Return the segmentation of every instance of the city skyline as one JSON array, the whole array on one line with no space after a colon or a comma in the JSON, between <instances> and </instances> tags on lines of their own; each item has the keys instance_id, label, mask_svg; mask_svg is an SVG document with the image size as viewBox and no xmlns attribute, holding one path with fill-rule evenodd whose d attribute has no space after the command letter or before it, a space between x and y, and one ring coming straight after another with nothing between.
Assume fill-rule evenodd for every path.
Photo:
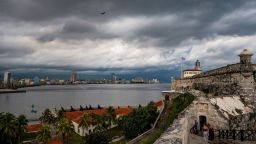
<instances>
[{"instance_id":1,"label":"city skyline","mask_svg":"<svg viewBox=\"0 0 256 144\"><path fill-rule=\"evenodd\" d=\"M26 77L32 74L33 76L42 75L62 76L69 78L70 71L75 71L88 77L106 75L113 73L117 73L129 77L140 75L151 78L154 77L166 82L170 81L170 77L179 75L179 68L181 56L185 58L184 68L190 68L198 58L201 62L202 66L202 70L208 70L231 63L237 62L237 55L242 49L246 48L255 54L256 39L255 28L256 27L255 10L256 2L251 0L245 1L233 0L235 1L202 1L198 0L188 1L141 1L137 2L131 1L122 2L114 1L102 1L98 0L90 1L48 1L16 0L10 1L0 0L0 49L1 53L0 58L0 73L7 71ZM104 15L100 14L105 11Z\"/></svg>"}]
</instances>

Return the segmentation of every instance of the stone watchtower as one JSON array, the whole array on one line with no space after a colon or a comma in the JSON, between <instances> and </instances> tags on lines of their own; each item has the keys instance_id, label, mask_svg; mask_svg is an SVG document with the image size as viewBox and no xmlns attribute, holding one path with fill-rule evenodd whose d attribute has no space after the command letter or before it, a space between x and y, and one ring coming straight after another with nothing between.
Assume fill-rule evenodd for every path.
<instances>
[{"instance_id":1,"label":"stone watchtower","mask_svg":"<svg viewBox=\"0 0 256 144\"><path fill-rule=\"evenodd\" d=\"M200 61L198 59L195 63L195 70L201 70L200 65Z\"/></svg>"},{"instance_id":2,"label":"stone watchtower","mask_svg":"<svg viewBox=\"0 0 256 144\"><path fill-rule=\"evenodd\" d=\"M233 75L236 79L238 83L238 86L240 86L240 89L238 89L238 93L242 99L248 103L249 103L253 104L255 100L255 97L254 97L256 93L255 88L256 85L255 73L252 62L252 59L253 53L250 52L246 49L245 49L239 54L240 60L240 76L236 78L234 73Z\"/></svg>"},{"instance_id":3,"label":"stone watchtower","mask_svg":"<svg viewBox=\"0 0 256 144\"><path fill-rule=\"evenodd\" d=\"M240 64L251 64L251 58L253 54L251 53L246 49L245 49L239 54L240 60Z\"/></svg>"}]
</instances>

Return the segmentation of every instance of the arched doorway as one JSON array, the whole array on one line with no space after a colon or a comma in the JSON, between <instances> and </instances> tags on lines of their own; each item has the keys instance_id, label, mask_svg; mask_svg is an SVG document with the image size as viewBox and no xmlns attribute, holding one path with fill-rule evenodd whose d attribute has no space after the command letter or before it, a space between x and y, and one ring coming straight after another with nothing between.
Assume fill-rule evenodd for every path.
<instances>
[{"instance_id":1,"label":"arched doorway","mask_svg":"<svg viewBox=\"0 0 256 144\"><path fill-rule=\"evenodd\" d=\"M170 100L169 96L170 97L167 93L165 96L165 100L168 101Z\"/></svg>"},{"instance_id":2,"label":"arched doorway","mask_svg":"<svg viewBox=\"0 0 256 144\"><path fill-rule=\"evenodd\" d=\"M206 116L201 115L200 117L199 115L199 122L200 130L202 130L202 127L205 126L203 125L207 123L207 119Z\"/></svg>"}]
</instances>

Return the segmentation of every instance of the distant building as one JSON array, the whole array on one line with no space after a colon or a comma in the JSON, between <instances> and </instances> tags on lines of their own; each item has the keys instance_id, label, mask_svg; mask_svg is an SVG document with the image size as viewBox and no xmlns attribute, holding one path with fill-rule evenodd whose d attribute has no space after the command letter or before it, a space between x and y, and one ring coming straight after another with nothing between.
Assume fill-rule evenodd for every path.
<instances>
[{"instance_id":1,"label":"distant building","mask_svg":"<svg viewBox=\"0 0 256 144\"><path fill-rule=\"evenodd\" d=\"M34 77L33 82L34 80L34 85L39 86L40 85L40 81L39 77L35 76L37 77Z\"/></svg>"},{"instance_id":2,"label":"distant building","mask_svg":"<svg viewBox=\"0 0 256 144\"><path fill-rule=\"evenodd\" d=\"M73 83L77 81L77 74L73 72L71 75L71 82Z\"/></svg>"},{"instance_id":3,"label":"distant building","mask_svg":"<svg viewBox=\"0 0 256 144\"><path fill-rule=\"evenodd\" d=\"M157 79L152 79L152 81L151 79L149 83L153 84L157 84L161 82Z\"/></svg>"},{"instance_id":4,"label":"distant building","mask_svg":"<svg viewBox=\"0 0 256 144\"><path fill-rule=\"evenodd\" d=\"M40 85L45 85L46 84L46 80L44 79L40 79Z\"/></svg>"},{"instance_id":5,"label":"distant building","mask_svg":"<svg viewBox=\"0 0 256 144\"><path fill-rule=\"evenodd\" d=\"M137 77L133 79L132 78L131 83L145 83L144 79L141 77Z\"/></svg>"},{"instance_id":6,"label":"distant building","mask_svg":"<svg viewBox=\"0 0 256 144\"><path fill-rule=\"evenodd\" d=\"M21 79L20 81L19 79L19 85L24 86L25 84L25 79Z\"/></svg>"},{"instance_id":7,"label":"distant building","mask_svg":"<svg viewBox=\"0 0 256 144\"><path fill-rule=\"evenodd\" d=\"M5 72L4 75L4 84L6 85L10 85L11 83L11 73L9 72Z\"/></svg>"},{"instance_id":8,"label":"distant building","mask_svg":"<svg viewBox=\"0 0 256 144\"><path fill-rule=\"evenodd\" d=\"M183 71L183 75L184 79L186 77L192 77L193 76L201 73L200 63L198 59L195 64L195 68L193 69L187 69Z\"/></svg>"},{"instance_id":9,"label":"distant building","mask_svg":"<svg viewBox=\"0 0 256 144\"><path fill-rule=\"evenodd\" d=\"M116 83L117 81L117 76L114 72L111 76L112 83Z\"/></svg>"},{"instance_id":10,"label":"distant building","mask_svg":"<svg viewBox=\"0 0 256 144\"><path fill-rule=\"evenodd\" d=\"M23 80L25 81L25 85L29 86L34 84L32 80L27 78L28 79Z\"/></svg>"}]
</instances>

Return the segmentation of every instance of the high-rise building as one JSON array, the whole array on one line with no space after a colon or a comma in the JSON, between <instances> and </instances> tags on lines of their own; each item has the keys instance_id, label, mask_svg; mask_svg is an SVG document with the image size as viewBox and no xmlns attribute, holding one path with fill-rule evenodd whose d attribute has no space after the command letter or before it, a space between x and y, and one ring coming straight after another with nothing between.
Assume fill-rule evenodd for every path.
<instances>
[{"instance_id":1,"label":"high-rise building","mask_svg":"<svg viewBox=\"0 0 256 144\"><path fill-rule=\"evenodd\" d=\"M37 76L33 78L34 84L34 85L39 86L40 85L40 81L39 76L38 78Z\"/></svg>"},{"instance_id":2,"label":"high-rise building","mask_svg":"<svg viewBox=\"0 0 256 144\"><path fill-rule=\"evenodd\" d=\"M114 73L112 73L111 78L112 83L116 83L117 81L117 75Z\"/></svg>"},{"instance_id":3,"label":"high-rise building","mask_svg":"<svg viewBox=\"0 0 256 144\"><path fill-rule=\"evenodd\" d=\"M71 75L71 82L76 82L77 80L77 75L74 71Z\"/></svg>"},{"instance_id":4,"label":"high-rise building","mask_svg":"<svg viewBox=\"0 0 256 144\"><path fill-rule=\"evenodd\" d=\"M9 72L5 72L4 75L4 84L6 85L10 85L11 83L11 73Z\"/></svg>"}]
</instances>

